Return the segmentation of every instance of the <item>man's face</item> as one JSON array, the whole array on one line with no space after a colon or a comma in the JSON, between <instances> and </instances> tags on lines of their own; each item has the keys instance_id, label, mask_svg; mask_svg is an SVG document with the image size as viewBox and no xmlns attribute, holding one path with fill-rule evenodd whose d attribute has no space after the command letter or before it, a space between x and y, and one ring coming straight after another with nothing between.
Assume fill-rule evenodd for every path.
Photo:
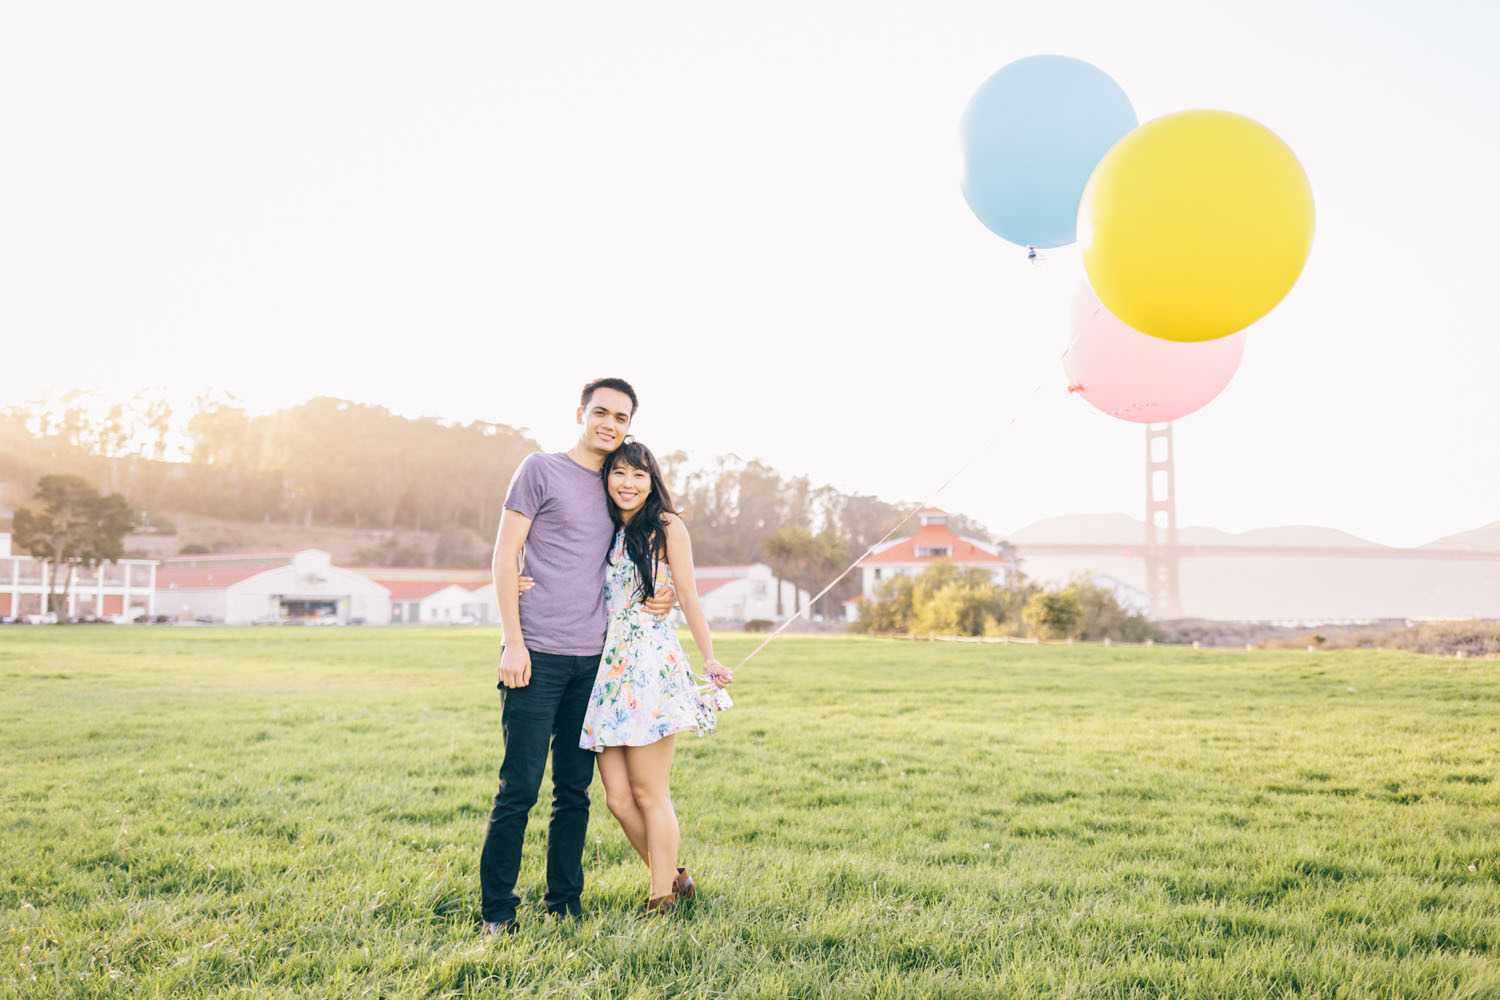
<instances>
[{"instance_id":1,"label":"man's face","mask_svg":"<svg viewBox=\"0 0 1500 1000\"><path fill-rule=\"evenodd\" d=\"M601 387L592 393L588 402L578 410L578 422L585 428L581 439L585 446L606 454L611 453L623 442L628 431L632 415L632 404L629 396L617 390Z\"/></svg>"}]
</instances>

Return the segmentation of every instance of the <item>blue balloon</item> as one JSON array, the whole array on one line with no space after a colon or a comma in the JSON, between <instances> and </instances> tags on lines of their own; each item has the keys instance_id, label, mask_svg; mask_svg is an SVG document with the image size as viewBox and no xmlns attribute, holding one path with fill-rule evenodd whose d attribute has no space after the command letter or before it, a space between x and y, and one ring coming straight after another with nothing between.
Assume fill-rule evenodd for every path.
<instances>
[{"instance_id":1,"label":"blue balloon","mask_svg":"<svg viewBox=\"0 0 1500 1000\"><path fill-rule=\"evenodd\" d=\"M1107 74L1083 60L1057 55L1038 55L1012 62L988 78L973 95L962 118L961 137L965 166L961 190L978 219L999 236L1018 245L1047 248L1074 243L1079 202L1090 175L1105 153L1139 123L1127 95Z\"/></svg>"}]
</instances>

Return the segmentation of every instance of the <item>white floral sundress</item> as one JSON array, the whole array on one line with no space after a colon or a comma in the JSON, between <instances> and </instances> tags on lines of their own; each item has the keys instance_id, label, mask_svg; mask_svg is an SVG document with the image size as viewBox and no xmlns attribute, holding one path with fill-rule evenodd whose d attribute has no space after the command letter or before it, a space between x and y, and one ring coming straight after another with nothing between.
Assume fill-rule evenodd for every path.
<instances>
[{"instance_id":1,"label":"white floral sundress","mask_svg":"<svg viewBox=\"0 0 1500 1000\"><path fill-rule=\"evenodd\" d=\"M729 708L728 694L719 690L711 699L701 696L690 663L672 626L644 611L637 567L626 550L623 531L618 531L612 547L604 585L608 628L603 652L580 735L580 747L597 752L611 746L645 746L677 732L694 730L706 736L716 725L715 708ZM658 593L671 582L671 573L664 559L658 562L654 586Z\"/></svg>"}]
</instances>

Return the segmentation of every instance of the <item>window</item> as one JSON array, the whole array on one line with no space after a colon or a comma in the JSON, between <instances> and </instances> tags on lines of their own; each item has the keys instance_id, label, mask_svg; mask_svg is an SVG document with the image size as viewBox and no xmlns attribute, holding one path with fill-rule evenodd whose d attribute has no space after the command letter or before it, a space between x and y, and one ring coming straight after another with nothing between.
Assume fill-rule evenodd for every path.
<instances>
[{"instance_id":1,"label":"window","mask_svg":"<svg viewBox=\"0 0 1500 1000\"><path fill-rule=\"evenodd\" d=\"M941 547L916 547L915 554L917 558L946 558L951 556L951 547L947 546Z\"/></svg>"}]
</instances>

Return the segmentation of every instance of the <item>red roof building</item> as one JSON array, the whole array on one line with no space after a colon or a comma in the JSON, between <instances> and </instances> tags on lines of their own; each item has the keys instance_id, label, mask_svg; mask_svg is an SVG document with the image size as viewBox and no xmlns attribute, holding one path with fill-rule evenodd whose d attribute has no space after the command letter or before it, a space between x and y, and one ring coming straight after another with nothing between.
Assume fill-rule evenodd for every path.
<instances>
[{"instance_id":1,"label":"red roof building","mask_svg":"<svg viewBox=\"0 0 1500 1000\"><path fill-rule=\"evenodd\" d=\"M957 535L948 525L949 515L935 506L918 512L920 528L914 535L888 542L874 548L858 561L862 576L861 595L844 603L846 618L856 618L859 601L875 597L884 582L896 576L916 576L933 564L945 560L960 566L977 566L989 570L996 581L1003 584L1015 567L1001 552L998 546L988 541Z\"/></svg>"},{"instance_id":2,"label":"red roof building","mask_svg":"<svg viewBox=\"0 0 1500 1000\"><path fill-rule=\"evenodd\" d=\"M455 569L412 567L358 567L353 570L366 575L390 592L391 624L492 624L499 621L490 571L486 569Z\"/></svg>"},{"instance_id":3,"label":"red roof building","mask_svg":"<svg viewBox=\"0 0 1500 1000\"><path fill-rule=\"evenodd\" d=\"M263 568L253 567L200 568L164 568L157 570L154 584L158 590L212 590L223 589L264 572Z\"/></svg>"}]
</instances>

